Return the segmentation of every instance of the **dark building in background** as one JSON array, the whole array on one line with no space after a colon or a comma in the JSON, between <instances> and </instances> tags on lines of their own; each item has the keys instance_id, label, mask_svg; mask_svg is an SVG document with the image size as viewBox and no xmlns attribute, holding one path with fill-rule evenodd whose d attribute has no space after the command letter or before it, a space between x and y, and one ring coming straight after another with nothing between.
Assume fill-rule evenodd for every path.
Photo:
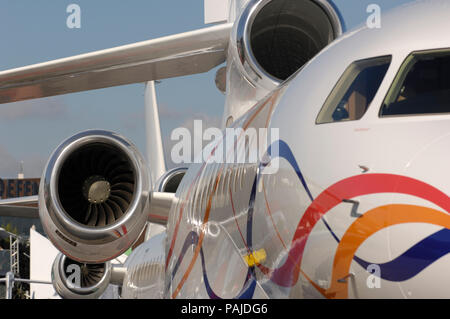
<instances>
[{"instance_id":1,"label":"dark building in background","mask_svg":"<svg viewBox=\"0 0 450 319\"><path fill-rule=\"evenodd\" d=\"M16 179L0 179L0 199L4 199L28 196L38 195L40 179L38 178L22 179L18 178ZM38 218L34 219L13 217L6 217L0 216L0 227L4 227L9 224L15 228L17 227L18 235L28 237L29 235L29 230L32 225L36 225L36 229L39 233L44 234L42 226Z\"/></svg>"},{"instance_id":2,"label":"dark building in background","mask_svg":"<svg viewBox=\"0 0 450 319\"><path fill-rule=\"evenodd\" d=\"M0 179L0 199L4 199L18 197L29 196L33 196L38 194L40 178L34 178L32 179Z\"/></svg>"}]
</instances>

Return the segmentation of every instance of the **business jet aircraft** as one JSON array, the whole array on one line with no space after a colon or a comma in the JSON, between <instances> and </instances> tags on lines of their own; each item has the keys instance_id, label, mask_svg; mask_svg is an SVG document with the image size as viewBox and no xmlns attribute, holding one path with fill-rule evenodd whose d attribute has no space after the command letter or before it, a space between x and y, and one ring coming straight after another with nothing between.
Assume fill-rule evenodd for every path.
<instances>
[{"instance_id":1,"label":"business jet aircraft","mask_svg":"<svg viewBox=\"0 0 450 319\"><path fill-rule=\"evenodd\" d=\"M54 151L43 174L39 196L39 216L50 240L62 253L54 263L54 285L63 297L98 297L109 283L122 283L122 298L410 298L450 297L448 268L450 263L450 172L449 168L450 130L450 40L446 30L450 30L450 2L437 0L421 1L400 7L383 16L381 28L362 27L348 32L339 13L333 3L323 0L251 0L231 2L228 22L200 30L7 71L0 72L0 99L3 103L204 72L226 61L226 75L219 71L216 80L226 95L222 127L242 128L240 138L252 128L278 129L278 139L266 147L264 158L256 163L220 163L211 160L217 150L247 152L250 144L227 143L228 135L205 148L206 160L158 176L156 167L162 163L149 163L151 174L138 151L127 139L116 134L99 130L83 132L66 140ZM150 237L135 249L128 259L126 268L112 268L108 262L128 249L140 236L147 222L167 226L162 234ZM68 280L68 265L81 264L83 279L79 287Z\"/></svg>"}]
</instances>

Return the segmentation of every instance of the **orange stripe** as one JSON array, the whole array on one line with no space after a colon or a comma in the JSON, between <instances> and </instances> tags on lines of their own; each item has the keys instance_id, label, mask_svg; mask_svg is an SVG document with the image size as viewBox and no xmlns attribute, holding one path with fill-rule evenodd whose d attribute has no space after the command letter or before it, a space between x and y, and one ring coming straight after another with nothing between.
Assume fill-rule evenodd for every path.
<instances>
[{"instance_id":1,"label":"orange stripe","mask_svg":"<svg viewBox=\"0 0 450 319\"><path fill-rule=\"evenodd\" d=\"M280 90L279 90L275 92L270 99L271 103L272 103L270 108L268 114L265 125L266 129L268 126L268 124L272 116L272 112L275 106L275 101L277 100L280 93Z\"/></svg>"},{"instance_id":2,"label":"orange stripe","mask_svg":"<svg viewBox=\"0 0 450 319\"><path fill-rule=\"evenodd\" d=\"M374 209L364 214L363 217L357 219L347 230L339 244L334 259L331 286L326 292L327 298L338 298L340 299L348 297L348 284L338 282L338 280L344 278L349 274L352 261L357 250L363 242L375 233L387 227L399 224L408 223L426 223L444 227L450 229L450 215L431 208L411 205L404 205L397 204L393 205L382 206Z\"/></svg>"},{"instance_id":3,"label":"orange stripe","mask_svg":"<svg viewBox=\"0 0 450 319\"><path fill-rule=\"evenodd\" d=\"M242 232L239 225L236 215L236 211L234 205L234 201L233 199L231 186L229 186L229 188L230 200L233 214L235 223L240 234L242 240L247 250L248 254L251 254L251 251L247 244L246 240L245 240Z\"/></svg>"},{"instance_id":4,"label":"orange stripe","mask_svg":"<svg viewBox=\"0 0 450 319\"><path fill-rule=\"evenodd\" d=\"M273 227L275 230L277 235L283 246L286 251L287 249L287 247L283 240L273 219L273 218L269 204L267 198L264 182L263 178L262 181L261 179L264 196L266 207L266 209L271 220Z\"/></svg>"},{"instance_id":5,"label":"orange stripe","mask_svg":"<svg viewBox=\"0 0 450 319\"><path fill-rule=\"evenodd\" d=\"M183 215L184 208L186 201L187 200L182 200L179 212L177 221L175 226L174 233L171 240L171 244L168 252L165 265L165 266L166 271L170 260L171 259L174 247L177 237L180 223ZM206 164L207 163L203 163L197 175L189 187L188 192L185 198L189 197L190 194L193 187L197 181L197 180L201 174Z\"/></svg>"},{"instance_id":6,"label":"orange stripe","mask_svg":"<svg viewBox=\"0 0 450 319\"><path fill-rule=\"evenodd\" d=\"M205 225L209 218L211 207L212 198L217 190L218 183L221 177L224 168L224 164L222 164L218 175L212 192L209 197L204 219L201 229L202 228L197 245L190 263L187 269L174 292L173 292L172 296L173 300L178 294L188 277L193 268L199 254L201 248L205 233L204 229ZM275 93L275 94L262 103L260 106L255 106L258 108L245 123L243 126L243 131L247 130L249 126L260 112L264 109L268 102L274 103L275 99L274 98L279 94ZM237 140L238 141L242 137L243 133L242 131ZM166 263L166 269L170 257L168 256ZM200 170L200 172L205 167L205 162ZM172 244L174 244L174 240L172 240ZM219 144L215 147L217 148ZM175 235L176 238L176 232Z\"/></svg>"},{"instance_id":7,"label":"orange stripe","mask_svg":"<svg viewBox=\"0 0 450 319\"><path fill-rule=\"evenodd\" d=\"M255 112L255 113L251 115L249 119L244 123L243 128L244 131L247 130L247 129L256 117L265 107L269 102L273 102L273 96L272 96L262 103Z\"/></svg>"},{"instance_id":8,"label":"orange stripe","mask_svg":"<svg viewBox=\"0 0 450 319\"><path fill-rule=\"evenodd\" d=\"M208 203L206 209L201 231L198 242L194 254L190 263L186 271L178 285L175 291L173 292L172 296L173 300L178 294L188 277L193 268L194 265L200 251L205 234L205 230L204 230L206 222L208 221L211 208L212 204L212 199L217 189L222 173L223 169L223 164L221 169L216 179L215 183L214 188L208 199Z\"/></svg>"}]
</instances>

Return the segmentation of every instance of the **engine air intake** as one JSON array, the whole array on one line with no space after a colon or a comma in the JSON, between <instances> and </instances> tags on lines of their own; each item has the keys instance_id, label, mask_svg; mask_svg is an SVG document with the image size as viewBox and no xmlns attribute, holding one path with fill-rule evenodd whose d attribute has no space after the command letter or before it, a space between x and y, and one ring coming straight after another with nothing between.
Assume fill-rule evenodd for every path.
<instances>
[{"instance_id":1,"label":"engine air intake","mask_svg":"<svg viewBox=\"0 0 450 319\"><path fill-rule=\"evenodd\" d=\"M326 0L251 0L240 16L234 32L236 41L234 54L240 62L248 80L255 84L259 84L268 89L272 89L293 74L310 60L320 51L342 33L343 24L339 15L333 6Z\"/></svg>"},{"instance_id":2,"label":"engine air intake","mask_svg":"<svg viewBox=\"0 0 450 319\"><path fill-rule=\"evenodd\" d=\"M55 289L60 296L65 299L96 299L104 292L110 283L112 271L111 265L109 262L96 264L88 264L75 261L60 253L56 257L52 267L52 282Z\"/></svg>"},{"instance_id":3,"label":"engine air intake","mask_svg":"<svg viewBox=\"0 0 450 319\"><path fill-rule=\"evenodd\" d=\"M74 135L63 142L52 154L42 177L39 192L39 214L45 231L52 243L63 253L72 259L82 263L102 263L121 255L137 240L144 229L147 221L151 186L149 173L142 157L134 145L122 136L109 131L91 130Z\"/></svg>"},{"instance_id":4,"label":"engine air intake","mask_svg":"<svg viewBox=\"0 0 450 319\"><path fill-rule=\"evenodd\" d=\"M120 150L110 145L99 143L95 143L84 147L72 153L62 166L58 182L58 190L61 203L66 213L77 222L89 226L106 226L112 224L124 216L132 200L135 187L135 173L132 164Z\"/></svg>"}]
</instances>

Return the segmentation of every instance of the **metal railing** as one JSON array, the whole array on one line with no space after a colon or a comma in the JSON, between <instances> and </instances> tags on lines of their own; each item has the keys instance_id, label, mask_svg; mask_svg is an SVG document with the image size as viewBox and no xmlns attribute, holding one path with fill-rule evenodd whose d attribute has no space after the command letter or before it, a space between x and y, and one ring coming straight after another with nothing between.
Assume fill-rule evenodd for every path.
<instances>
[{"instance_id":1,"label":"metal railing","mask_svg":"<svg viewBox=\"0 0 450 319\"><path fill-rule=\"evenodd\" d=\"M16 275L19 275L19 237L14 237L10 235L10 262L11 272Z\"/></svg>"},{"instance_id":2,"label":"metal railing","mask_svg":"<svg viewBox=\"0 0 450 319\"><path fill-rule=\"evenodd\" d=\"M6 288L5 299L13 299L13 290L15 283L27 283L48 284L52 284L51 282L39 280L25 279L18 277L20 272L19 261L19 247L20 241L26 240L24 237L14 234L0 227L0 231L5 234L9 235L10 243L10 271L6 273L6 278L0 278L0 283L5 283ZM25 294L29 299L29 294Z\"/></svg>"},{"instance_id":3,"label":"metal railing","mask_svg":"<svg viewBox=\"0 0 450 319\"><path fill-rule=\"evenodd\" d=\"M14 284L17 282L26 283L31 284L29 283L44 284L52 284L52 282L46 281L37 280L27 279L16 278L13 272L11 271L6 273L6 277L4 278L0 278L0 282L5 282L6 286L6 294L5 299L12 299L13 297L13 293L12 295Z\"/></svg>"}]
</instances>

